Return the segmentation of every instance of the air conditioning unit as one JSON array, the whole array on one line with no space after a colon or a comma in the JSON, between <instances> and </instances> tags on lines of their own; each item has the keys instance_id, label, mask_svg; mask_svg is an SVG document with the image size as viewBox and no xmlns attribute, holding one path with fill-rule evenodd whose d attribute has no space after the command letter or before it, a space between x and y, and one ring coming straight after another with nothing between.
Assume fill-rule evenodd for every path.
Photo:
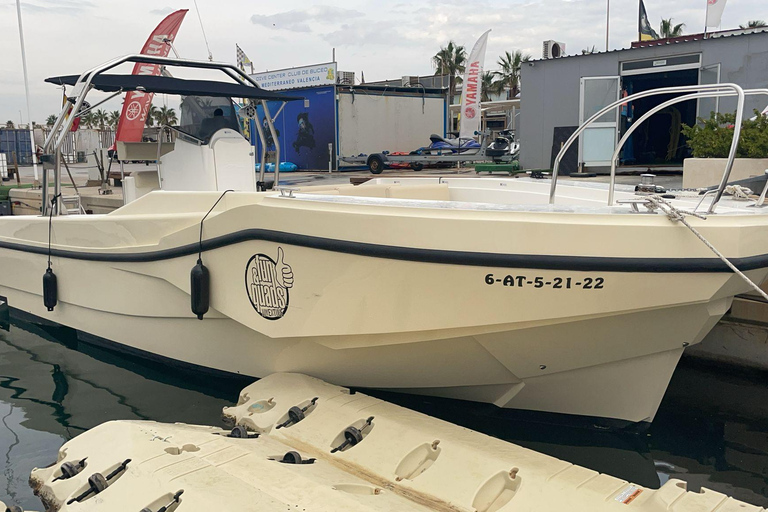
<instances>
[{"instance_id":1,"label":"air conditioning unit","mask_svg":"<svg viewBox=\"0 0 768 512\"><path fill-rule=\"evenodd\" d=\"M543 48L542 59L549 59L558 58L565 55L566 48L564 43L552 40L548 40L543 42Z\"/></svg>"},{"instance_id":2,"label":"air conditioning unit","mask_svg":"<svg viewBox=\"0 0 768 512\"><path fill-rule=\"evenodd\" d=\"M403 87L407 87L418 86L420 82L419 77L417 76L402 76L402 81L401 83Z\"/></svg>"},{"instance_id":3,"label":"air conditioning unit","mask_svg":"<svg viewBox=\"0 0 768 512\"><path fill-rule=\"evenodd\" d=\"M345 85L355 85L355 72L343 71L339 71L337 75L337 83Z\"/></svg>"}]
</instances>

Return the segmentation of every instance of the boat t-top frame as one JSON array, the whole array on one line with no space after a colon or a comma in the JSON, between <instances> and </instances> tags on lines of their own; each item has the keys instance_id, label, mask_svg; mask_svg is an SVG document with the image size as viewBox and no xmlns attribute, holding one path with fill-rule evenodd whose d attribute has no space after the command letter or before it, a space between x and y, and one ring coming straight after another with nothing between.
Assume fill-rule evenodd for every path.
<instances>
[{"instance_id":1,"label":"boat t-top frame","mask_svg":"<svg viewBox=\"0 0 768 512\"><path fill-rule=\"evenodd\" d=\"M614 202L615 175L620 152L633 132L654 114L674 104L698 98L737 96L737 105L733 136L728 158L719 186L713 190L714 198L708 209L707 213L714 213L717 204L720 200L728 183L735 158L742 126L745 95L768 95L768 89L751 89L745 90L737 84L730 83L668 87L639 92L622 98L608 105L597 112L586 121L570 136L557 155L554 161L550 191L549 203L554 204L560 164L569 148L590 125L603 115L630 101L651 96L674 93L690 93L673 98L651 109L632 124L621 138L614 150L611 160L610 184L608 194L608 206L612 206ZM766 193L764 189L758 201L758 206L762 206Z\"/></svg>"},{"instance_id":2,"label":"boat t-top frame","mask_svg":"<svg viewBox=\"0 0 768 512\"><path fill-rule=\"evenodd\" d=\"M124 92L137 91L148 93L193 94L204 95L209 92L213 95L242 98L260 102L263 109L267 125L275 145L276 165L274 179L276 185L279 181L280 144L267 101L288 101L301 99L262 89L250 76L233 64L133 54L113 59L90 69L77 76L48 79L49 82L69 85L73 87L43 146L47 161L53 163L54 177L54 198L61 194L61 148L76 118L88 110L83 109L86 95L93 89L114 93L90 109ZM150 75L108 75L104 73L128 62L175 67L218 70L230 77L235 83L183 79ZM49 203L48 165L43 165L43 215L60 215L60 201L54 201L53 212ZM266 154L266 139L262 124L257 122L255 127L263 149L261 157L260 182L264 183L264 174Z\"/></svg>"}]
</instances>

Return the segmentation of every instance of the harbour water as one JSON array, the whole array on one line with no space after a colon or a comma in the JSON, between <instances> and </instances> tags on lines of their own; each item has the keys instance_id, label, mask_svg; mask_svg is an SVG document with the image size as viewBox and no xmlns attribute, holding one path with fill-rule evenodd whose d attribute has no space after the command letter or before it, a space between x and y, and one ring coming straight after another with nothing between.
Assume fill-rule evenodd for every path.
<instances>
[{"instance_id":1,"label":"harbour water","mask_svg":"<svg viewBox=\"0 0 768 512\"><path fill-rule=\"evenodd\" d=\"M738 370L697 366L685 359L677 370L654 423L647 431L620 431L558 425L519 416L490 406L385 393L381 397L511 442L655 489L671 477L685 480L692 491L704 486L753 504L768 507L768 382L763 374L750 374ZM125 357L78 342L73 331L58 327L41 327L15 321L0 335L0 499L33 510L42 508L26 482L32 468L50 465L63 442L100 423L117 419L149 419L158 421L221 425L221 408L236 401L240 388L248 383L197 377L158 365Z\"/></svg>"}]
</instances>

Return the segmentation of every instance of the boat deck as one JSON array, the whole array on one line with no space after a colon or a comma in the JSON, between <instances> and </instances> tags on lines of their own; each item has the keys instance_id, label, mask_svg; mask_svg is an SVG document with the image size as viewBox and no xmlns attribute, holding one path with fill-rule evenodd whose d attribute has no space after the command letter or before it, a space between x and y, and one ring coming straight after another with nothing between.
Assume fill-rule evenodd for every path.
<instances>
[{"instance_id":1,"label":"boat deck","mask_svg":"<svg viewBox=\"0 0 768 512\"><path fill-rule=\"evenodd\" d=\"M290 195L302 200L330 203L418 208L495 211L544 212L608 214L622 214L635 213L631 204L620 204L613 206L607 205L608 184L602 183L563 180L558 187L555 204L549 204L550 181L527 178L462 178L431 177L427 178L380 178L358 185L333 185L304 187L291 191ZM669 203L678 208L688 211L705 212L713 196L704 197L692 190L669 191ZM722 198L716 210L718 215L739 214L760 215L768 213L766 209L753 207L754 201L743 201L727 195ZM636 193L632 185L616 185L614 198L618 201L631 201L642 202L644 196ZM645 213L651 213L640 203L639 210Z\"/></svg>"}]
</instances>

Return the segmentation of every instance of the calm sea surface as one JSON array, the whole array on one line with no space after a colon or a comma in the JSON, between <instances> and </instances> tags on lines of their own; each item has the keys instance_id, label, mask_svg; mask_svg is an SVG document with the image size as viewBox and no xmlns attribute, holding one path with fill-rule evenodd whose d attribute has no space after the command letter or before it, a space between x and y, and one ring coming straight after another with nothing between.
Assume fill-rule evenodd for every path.
<instances>
[{"instance_id":1,"label":"calm sea surface","mask_svg":"<svg viewBox=\"0 0 768 512\"><path fill-rule=\"evenodd\" d=\"M692 491L704 486L768 508L768 379L765 374L749 374L734 370L725 371L697 366L684 360L677 370L654 423L647 432L621 432L573 427L519 419L492 407L425 398L388 394L379 395L409 407L584 466L654 488L673 477L687 481ZM167 422L220 425L221 408L237 400L238 392L247 382L224 382L198 378L78 343L71 330L37 327L22 323L12 323L9 331L0 331L0 500L34 511L43 508L26 483L32 468L50 465L63 442L102 422L117 419L146 419Z\"/></svg>"}]
</instances>

